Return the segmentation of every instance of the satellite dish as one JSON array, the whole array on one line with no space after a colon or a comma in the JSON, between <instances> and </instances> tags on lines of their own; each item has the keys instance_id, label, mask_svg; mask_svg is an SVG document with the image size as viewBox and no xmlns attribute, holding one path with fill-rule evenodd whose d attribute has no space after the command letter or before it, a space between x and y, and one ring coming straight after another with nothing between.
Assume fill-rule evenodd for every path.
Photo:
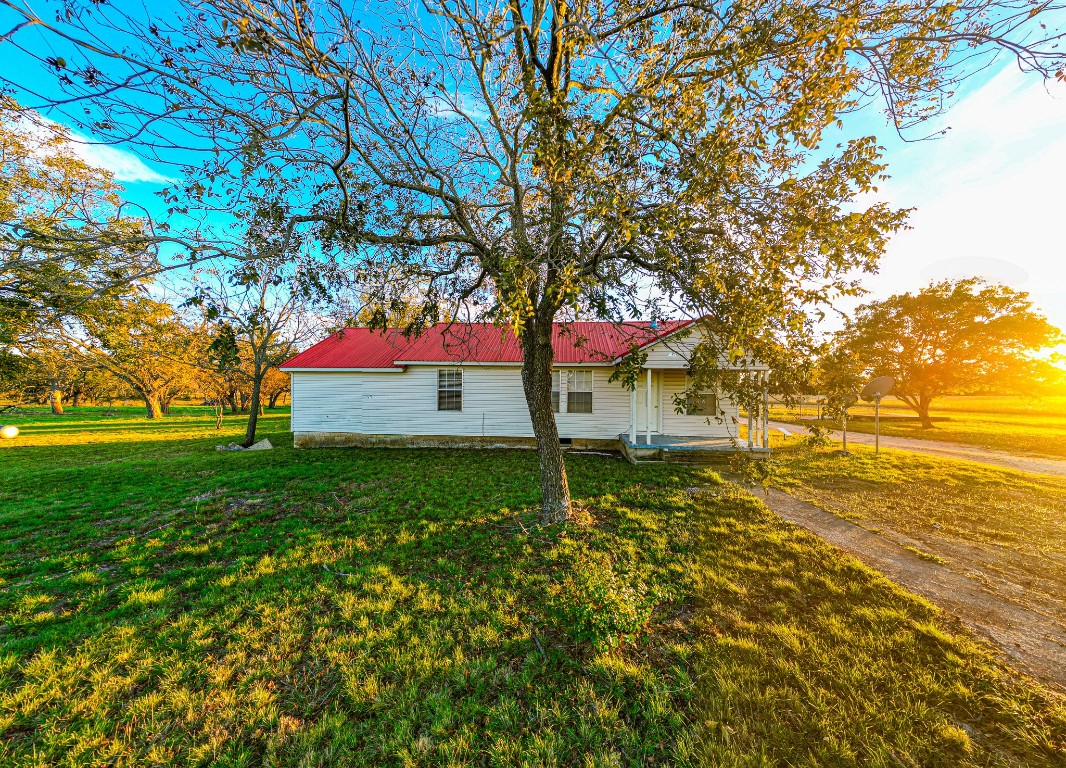
<instances>
[{"instance_id":1,"label":"satellite dish","mask_svg":"<svg viewBox=\"0 0 1066 768\"><path fill-rule=\"evenodd\" d=\"M889 376L881 376L872 380L862 389L861 394L862 399L868 401L875 400L887 395L892 391L894 384L894 379Z\"/></svg>"}]
</instances>

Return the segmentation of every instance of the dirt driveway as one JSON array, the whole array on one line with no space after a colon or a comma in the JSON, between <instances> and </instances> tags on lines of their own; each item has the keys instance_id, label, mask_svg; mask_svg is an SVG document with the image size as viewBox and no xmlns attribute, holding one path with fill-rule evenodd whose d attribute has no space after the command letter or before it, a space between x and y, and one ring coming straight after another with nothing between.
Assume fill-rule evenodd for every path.
<instances>
[{"instance_id":1,"label":"dirt driveway","mask_svg":"<svg viewBox=\"0 0 1066 768\"><path fill-rule=\"evenodd\" d=\"M899 534L893 534L893 540L828 512L813 504L793 497L780 490L769 489L767 493L752 491L772 510L783 518L812 532L849 553L902 586L924 597L997 645L1016 666L1040 680L1066 691L1066 630L1046 616L1031 610L984 588L980 582L943 564L924 559L906 548Z\"/></svg>"},{"instance_id":2,"label":"dirt driveway","mask_svg":"<svg viewBox=\"0 0 1066 768\"><path fill-rule=\"evenodd\" d=\"M958 443L882 435L879 442L882 447L908 451L938 457L970 461L1010 469L1040 474L1066 477L1066 459L1047 458L1021 455ZM804 426L783 422L770 421L770 429L779 431L783 430L790 434L806 434ZM875 435L848 431L848 444L874 445ZM835 440L842 439L839 431L830 431L830 436Z\"/></svg>"}]
</instances>

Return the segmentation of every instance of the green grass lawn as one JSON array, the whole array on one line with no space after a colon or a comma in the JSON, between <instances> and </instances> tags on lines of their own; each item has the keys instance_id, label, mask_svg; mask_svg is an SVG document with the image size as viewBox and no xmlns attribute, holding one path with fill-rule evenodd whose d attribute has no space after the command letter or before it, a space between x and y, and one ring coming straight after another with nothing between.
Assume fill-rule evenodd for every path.
<instances>
[{"instance_id":1,"label":"green grass lawn","mask_svg":"<svg viewBox=\"0 0 1066 768\"><path fill-rule=\"evenodd\" d=\"M883 420L880 432L885 435L952 442L1026 454L1060 457L1066 457L1066 396L1035 398L1008 396L959 396L934 400L931 416L939 419L933 429L923 430L916 418L905 421ZM798 418L812 418L817 412L815 406L807 405L801 409L771 408L771 418L796 423ZM882 415L914 417L914 412L897 399L889 397L882 402ZM873 421L853 419L849 423L849 431L873 432ZM861 403L850 410L853 416L873 416L873 406Z\"/></svg>"},{"instance_id":2,"label":"green grass lawn","mask_svg":"<svg viewBox=\"0 0 1066 768\"><path fill-rule=\"evenodd\" d=\"M264 453L217 453L213 447L240 434L240 419L228 418L221 434L203 409L188 409L153 424L132 408L105 419L96 408L65 415L19 414L22 437L0 444L0 765L778 765L989 766L1066 764L1066 700L1007 669L979 641L953 630L935 609L818 540L784 523L712 473L668 465L636 467L594 454L568 456L572 489L585 522L547 528L535 526L536 456L524 451L293 450L285 413L267 415L261 432L280 447Z\"/></svg>"},{"instance_id":3,"label":"green grass lawn","mask_svg":"<svg viewBox=\"0 0 1066 768\"><path fill-rule=\"evenodd\" d=\"M777 483L793 494L853 522L918 542L917 548L930 557L969 572L979 573L987 589L1038 610L1066 627L1066 479L1025 473L899 451L884 450L878 460L871 448L851 447L852 457L843 457L838 449L807 450L795 446L776 452L782 467Z\"/></svg>"}]
</instances>

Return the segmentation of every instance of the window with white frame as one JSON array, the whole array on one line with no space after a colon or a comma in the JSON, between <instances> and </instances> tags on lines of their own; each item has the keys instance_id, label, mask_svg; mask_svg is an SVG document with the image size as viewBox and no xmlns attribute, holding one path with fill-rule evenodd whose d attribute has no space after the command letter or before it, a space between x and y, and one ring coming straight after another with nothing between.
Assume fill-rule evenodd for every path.
<instances>
[{"instance_id":1,"label":"window with white frame","mask_svg":"<svg viewBox=\"0 0 1066 768\"><path fill-rule=\"evenodd\" d=\"M438 411L462 411L462 395L463 375L461 369L442 369L438 371L437 394Z\"/></svg>"},{"instance_id":2,"label":"window with white frame","mask_svg":"<svg viewBox=\"0 0 1066 768\"><path fill-rule=\"evenodd\" d=\"M552 376L552 388L551 395L553 412L558 413L560 412L560 395L561 375L561 371L553 371Z\"/></svg>"},{"instance_id":3,"label":"window with white frame","mask_svg":"<svg viewBox=\"0 0 1066 768\"><path fill-rule=\"evenodd\" d=\"M593 413L593 370L569 370L567 377L567 413Z\"/></svg>"},{"instance_id":4,"label":"window with white frame","mask_svg":"<svg viewBox=\"0 0 1066 768\"><path fill-rule=\"evenodd\" d=\"M709 417L715 417L719 416L718 404L716 393L703 391L697 392L692 391L693 385L691 379L688 380L687 411L687 415L697 415Z\"/></svg>"}]
</instances>

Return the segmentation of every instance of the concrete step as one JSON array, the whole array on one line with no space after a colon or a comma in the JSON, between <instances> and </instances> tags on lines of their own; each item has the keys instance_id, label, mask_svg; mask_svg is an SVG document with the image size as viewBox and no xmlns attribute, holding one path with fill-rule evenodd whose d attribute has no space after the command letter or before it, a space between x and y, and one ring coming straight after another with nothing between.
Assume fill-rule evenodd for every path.
<instances>
[{"instance_id":1,"label":"concrete step","mask_svg":"<svg viewBox=\"0 0 1066 768\"><path fill-rule=\"evenodd\" d=\"M719 465L726 465L733 454L720 451L695 451L691 450L675 451L664 450L662 455L665 462L676 464L696 466Z\"/></svg>"}]
</instances>

